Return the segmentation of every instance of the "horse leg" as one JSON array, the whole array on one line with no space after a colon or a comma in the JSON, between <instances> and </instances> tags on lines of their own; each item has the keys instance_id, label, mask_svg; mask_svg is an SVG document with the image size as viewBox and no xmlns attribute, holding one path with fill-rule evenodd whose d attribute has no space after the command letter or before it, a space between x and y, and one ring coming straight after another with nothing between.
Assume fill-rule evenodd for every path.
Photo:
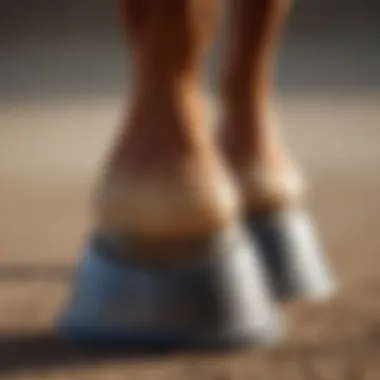
<instances>
[{"instance_id":1,"label":"horse leg","mask_svg":"<svg viewBox=\"0 0 380 380\"><path fill-rule=\"evenodd\" d=\"M291 0L229 0L229 27L226 56L221 85L222 109L220 140L223 151L234 169L241 185L242 194L245 199L248 223L252 232L259 243L266 262L272 274L275 289L278 294L290 296L303 296L310 299L324 298L333 293L335 283L316 241L310 222L303 210L303 183L289 152L283 144L278 132L272 113L270 100L276 49L286 17L291 7Z\"/></svg>"},{"instance_id":2,"label":"horse leg","mask_svg":"<svg viewBox=\"0 0 380 380\"><path fill-rule=\"evenodd\" d=\"M117 140L109 156L96 198L97 232L90 242L68 311L61 317L60 330L66 337L82 342L159 345L232 343L258 339L267 342L278 336L278 316L270 298L270 292L262 277L263 273L250 244L238 222L240 213L238 192L205 124L205 112L200 77L204 54L216 22L220 0L122 0L124 22L131 42L135 82L130 107Z\"/></svg>"}]
</instances>

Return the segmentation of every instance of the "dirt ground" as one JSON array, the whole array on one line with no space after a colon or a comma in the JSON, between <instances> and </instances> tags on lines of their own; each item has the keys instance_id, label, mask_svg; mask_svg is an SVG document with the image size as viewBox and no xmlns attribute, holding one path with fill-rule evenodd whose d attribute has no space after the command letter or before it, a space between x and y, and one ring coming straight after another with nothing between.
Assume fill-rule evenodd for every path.
<instances>
[{"instance_id":1,"label":"dirt ground","mask_svg":"<svg viewBox=\"0 0 380 380\"><path fill-rule=\"evenodd\" d=\"M310 179L310 205L320 229L326 249L342 283L342 289L336 298L327 304L316 306L302 304L284 305L284 311L289 317L289 337L281 346L268 350L241 350L237 352L191 352L149 357L128 353L87 352L66 346L55 339L51 329L53 318L66 296L72 273L81 246L91 223L91 191L101 158L120 118L121 99L74 99L51 102L0 104L0 379L120 379L221 380L244 379L274 380L279 379L304 380L377 379L380 367L380 205L378 198L380 191L380 96L326 95L279 96L279 110L287 139Z\"/></svg>"}]
</instances>

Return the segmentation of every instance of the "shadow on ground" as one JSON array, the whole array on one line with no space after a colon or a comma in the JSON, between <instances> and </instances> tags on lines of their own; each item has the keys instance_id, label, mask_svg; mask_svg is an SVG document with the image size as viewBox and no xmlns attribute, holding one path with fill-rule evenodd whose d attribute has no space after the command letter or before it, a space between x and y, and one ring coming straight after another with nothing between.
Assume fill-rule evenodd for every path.
<instances>
[{"instance_id":1,"label":"shadow on ground","mask_svg":"<svg viewBox=\"0 0 380 380\"><path fill-rule=\"evenodd\" d=\"M28 333L12 333L0 332L0 374L51 369L57 368L85 366L90 365L95 362L98 364L103 362L107 362L123 358L124 363L136 363L154 359L162 359L180 354L194 354L194 349L180 350L173 350L171 349L159 350L151 348L141 347L136 349L114 348L102 349L91 347L81 347L69 344L61 340L55 335L53 331L37 331ZM231 349L204 349L200 352L198 349L195 353L204 354L226 353L231 352Z\"/></svg>"},{"instance_id":2,"label":"shadow on ground","mask_svg":"<svg viewBox=\"0 0 380 380\"><path fill-rule=\"evenodd\" d=\"M142 349L134 350L85 348L71 345L61 341L52 331L38 331L27 333L12 333L0 332L0 375L43 370L90 366L95 363L99 364L123 359L123 363L138 364L154 359L158 360L180 355L185 356L189 354L199 356L209 355L213 357L215 354L227 356L232 353L231 349L214 350L201 350L161 351ZM347 370L352 379L356 379L355 373L359 373L365 361L372 360L378 360L380 353L380 335L367 342L350 341L330 342L321 342L312 344L300 343L288 344L282 347L278 347L266 352L266 360L275 363L293 362L300 366L300 370L308 374L308 378L314 379L316 375L315 362L338 357L346 363Z\"/></svg>"},{"instance_id":3,"label":"shadow on ground","mask_svg":"<svg viewBox=\"0 0 380 380\"><path fill-rule=\"evenodd\" d=\"M36 370L78 365L85 365L94 361L115 359L121 356L142 357L143 352L138 352L128 353L119 351L101 350L97 350L89 348L79 348L64 343L57 338L52 332L46 331L40 331L25 334L19 333L0 333L0 373L8 373L24 371Z\"/></svg>"}]
</instances>

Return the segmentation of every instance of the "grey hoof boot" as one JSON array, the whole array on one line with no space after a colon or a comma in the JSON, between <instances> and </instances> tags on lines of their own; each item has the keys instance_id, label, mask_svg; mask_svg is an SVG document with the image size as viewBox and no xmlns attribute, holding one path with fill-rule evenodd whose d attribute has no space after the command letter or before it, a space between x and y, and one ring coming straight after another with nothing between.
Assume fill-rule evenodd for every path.
<instances>
[{"instance_id":1,"label":"grey hoof boot","mask_svg":"<svg viewBox=\"0 0 380 380\"><path fill-rule=\"evenodd\" d=\"M277 296L284 298L303 298L310 301L317 301L327 299L337 291L337 281L319 245L312 223L305 213L295 210L282 213L261 217L249 216L248 221L251 231L257 243L272 280L272 285Z\"/></svg>"},{"instance_id":2,"label":"grey hoof boot","mask_svg":"<svg viewBox=\"0 0 380 380\"><path fill-rule=\"evenodd\" d=\"M201 260L157 268L140 266L132 262L118 262L110 259L118 247L103 236L96 236L91 239L85 253L83 262L78 272L74 290L66 308L58 319L57 330L63 338L78 344L89 344L104 346L176 348L181 347L222 346L245 344L267 344L276 342L282 335L282 323L279 312L271 298L265 275L260 262L245 232L239 227L235 227L202 243L205 254Z\"/></svg>"}]
</instances>

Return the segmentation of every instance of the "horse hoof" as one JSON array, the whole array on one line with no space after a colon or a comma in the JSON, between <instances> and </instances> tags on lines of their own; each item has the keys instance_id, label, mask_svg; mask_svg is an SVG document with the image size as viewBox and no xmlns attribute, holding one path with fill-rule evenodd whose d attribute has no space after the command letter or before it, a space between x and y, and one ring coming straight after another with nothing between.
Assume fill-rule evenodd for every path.
<instances>
[{"instance_id":1,"label":"horse hoof","mask_svg":"<svg viewBox=\"0 0 380 380\"><path fill-rule=\"evenodd\" d=\"M250 229L257 243L271 278L274 291L279 298L302 298L309 301L320 301L328 298L336 292L338 284L335 277L323 254L311 222L305 213L298 211L290 211L260 218L252 215L247 219Z\"/></svg>"},{"instance_id":2,"label":"horse hoof","mask_svg":"<svg viewBox=\"0 0 380 380\"><path fill-rule=\"evenodd\" d=\"M283 329L282 317L273 300L262 265L246 232L241 228L236 226L202 243L207 252L201 260L162 267L149 267L126 261L120 262L110 259L112 251L119 249L107 238L100 235L91 238L85 253L83 262L79 269L74 289L66 309L58 318L57 331L62 338L77 344L104 346L176 348L183 347L224 346L247 344L268 344L277 342L281 338Z\"/></svg>"}]
</instances>

